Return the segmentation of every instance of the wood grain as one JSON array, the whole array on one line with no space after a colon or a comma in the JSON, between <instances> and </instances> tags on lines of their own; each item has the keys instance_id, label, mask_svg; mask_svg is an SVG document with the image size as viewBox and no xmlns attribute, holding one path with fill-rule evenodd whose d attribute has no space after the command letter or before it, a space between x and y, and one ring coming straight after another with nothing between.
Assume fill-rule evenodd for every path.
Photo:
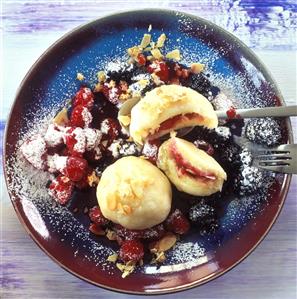
<instances>
[{"instance_id":1,"label":"wood grain","mask_svg":"<svg viewBox=\"0 0 297 299\"><path fill-rule=\"evenodd\" d=\"M43 0L33 1L16 0L12 1L4 0L3 5L4 20L3 35L4 44L3 53L4 61L3 94L4 98L1 117L0 133L3 134L3 125L17 87L27 70L44 50L65 32L81 23L110 12L117 11L121 6L124 10L139 7L164 7L181 9L209 19L221 25L234 33L252 47L271 72L288 104L296 104L296 50L294 23L296 19L296 5L291 1L266 1L257 11L253 11L257 1L212 1L208 0L196 1L95 1L47 1ZM237 298L272 299L296 299L296 261L297 177L294 176L284 208L268 236L248 258L235 268L221 277L205 285L179 294L162 296L162 298L208 298L233 299ZM130 298L131 296L111 292L91 285L82 281L63 270L46 256L30 238L18 220L8 197L2 175L1 178L1 190L0 281L1 285L0 298L50 298ZM292 117L295 136L295 141L297 134L297 119Z\"/></svg>"}]
</instances>

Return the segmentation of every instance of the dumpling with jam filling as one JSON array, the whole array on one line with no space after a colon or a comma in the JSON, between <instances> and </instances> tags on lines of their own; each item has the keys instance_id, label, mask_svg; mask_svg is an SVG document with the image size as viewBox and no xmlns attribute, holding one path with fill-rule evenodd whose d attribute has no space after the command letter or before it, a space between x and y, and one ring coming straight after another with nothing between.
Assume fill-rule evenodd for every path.
<instances>
[{"instance_id":1,"label":"dumpling with jam filling","mask_svg":"<svg viewBox=\"0 0 297 299\"><path fill-rule=\"evenodd\" d=\"M139 144L143 144L145 140L155 139L177 129L194 126L204 126L208 128L216 128L218 124L218 118L210 102L201 94L190 88L177 85L164 85L154 89L146 94L131 110L130 129L129 127L130 134L134 141Z\"/></svg>"},{"instance_id":2,"label":"dumpling with jam filling","mask_svg":"<svg viewBox=\"0 0 297 299\"><path fill-rule=\"evenodd\" d=\"M195 145L188 141L176 137L172 137L163 143L159 149L157 164L160 169L163 170L172 183L177 187L177 189L186 193L197 196L208 196L221 190L224 182L228 178L224 170L215 159L202 150L198 149Z\"/></svg>"}]
</instances>

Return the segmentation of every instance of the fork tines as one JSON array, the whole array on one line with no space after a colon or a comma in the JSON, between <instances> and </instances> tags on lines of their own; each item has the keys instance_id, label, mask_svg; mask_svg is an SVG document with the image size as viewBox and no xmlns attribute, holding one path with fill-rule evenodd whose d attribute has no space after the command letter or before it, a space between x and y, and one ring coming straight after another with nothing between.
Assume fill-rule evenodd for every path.
<instances>
[{"instance_id":1,"label":"fork tines","mask_svg":"<svg viewBox=\"0 0 297 299\"><path fill-rule=\"evenodd\" d=\"M273 148L259 150L258 152L254 154L254 164L260 168L272 171L286 173L297 173L297 144L286 144L285 145L281 145L277 147Z\"/></svg>"}]
</instances>

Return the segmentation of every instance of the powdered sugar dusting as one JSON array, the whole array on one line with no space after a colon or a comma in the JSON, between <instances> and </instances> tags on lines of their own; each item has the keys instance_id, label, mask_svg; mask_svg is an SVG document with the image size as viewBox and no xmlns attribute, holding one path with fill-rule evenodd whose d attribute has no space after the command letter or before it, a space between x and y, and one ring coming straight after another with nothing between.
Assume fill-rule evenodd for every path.
<instances>
[{"instance_id":1,"label":"powdered sugar dusting","mask_svg":"<svg viewBox=\"0 0 297 299\"><path fill-rule=\"evenodd\" d=\"M175 263L179 264L181 263L185 263L186 267L186 268L190 268L195 265L197 265L197 260L205 254L205 249L200 244L191 242L177 242L172 251L168 253L168 258L170 262L171 263Z\"/></svg>"}]
</instances>

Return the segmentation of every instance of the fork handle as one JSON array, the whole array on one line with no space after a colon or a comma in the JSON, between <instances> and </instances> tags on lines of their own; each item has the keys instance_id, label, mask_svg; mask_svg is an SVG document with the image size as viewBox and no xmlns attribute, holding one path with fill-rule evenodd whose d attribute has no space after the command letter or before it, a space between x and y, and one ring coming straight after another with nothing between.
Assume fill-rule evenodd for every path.
<instances>
[{"instance_id":1,"label":"fork handle","mask_svg":"<svg viewBox=\"0 0 297 299\"><path fill-rule=\"evenodd\" d=\"M297 106L295 105L293 106L286 106L272 107L258 108L240 109L236 109L232 114L232 110L231 109L231 113L227 111L216 111L217 116L221 119L236 118L250 118L271 117L282 117L297 116Z\"/></svg>"}]
</instances>

